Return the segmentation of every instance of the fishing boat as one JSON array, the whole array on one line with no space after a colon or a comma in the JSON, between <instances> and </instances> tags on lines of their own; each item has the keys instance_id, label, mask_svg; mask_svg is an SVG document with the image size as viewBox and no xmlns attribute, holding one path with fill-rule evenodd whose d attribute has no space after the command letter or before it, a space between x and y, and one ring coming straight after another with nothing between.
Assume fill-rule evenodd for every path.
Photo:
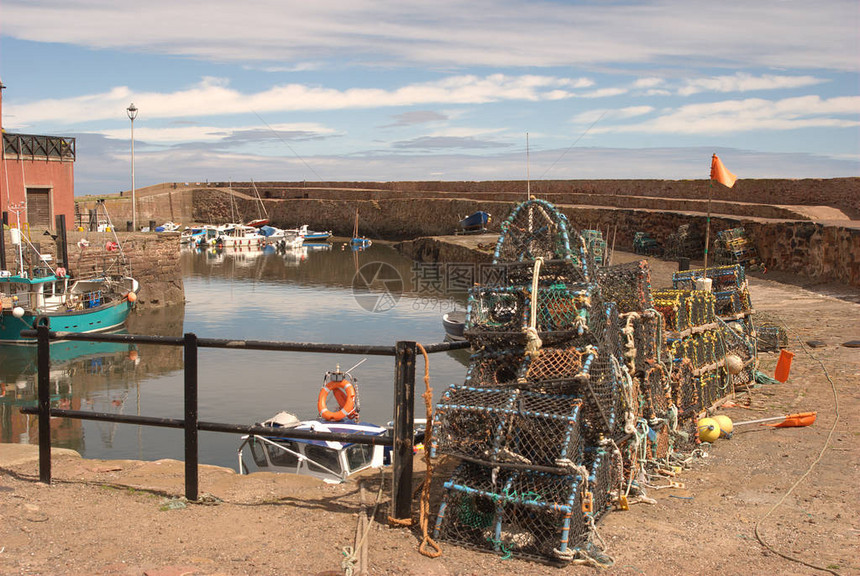
<instances>
[{"instance_id":1,"label":"fishing boat","mask_svg":"<svg viewBox=\"0 0 860 576\"><path fill-rule=\"evenodd\" d=\"M247 447L257 470L264 471L291 473L315 477L330 483L345 482L350 476L371 468L378 468L390 464L391 446L375 445L312 439L253 434L244 436L238 450L239 474L248 474L250 470L244 460L244 452ZM293 414L283 411L256 425L271 428L275 433L285 431L354 434L372 436L392 436L392 423L385 427L359 421L359 405L356 379L350 372L364 360L346 372L342 372L339 367L327 373L318 397L317 407L319 419L301 421ZM416 421L420 435L414 438L414 444L423 439L426 420ZM328 410L327 401L332 395L337 403L336 410Z\"/></svg>"},{"instance_id":2,"label":"fishing boat","mask_svg":"<svg viewBox=\"0 0 860 576\"><path fill-rule=\"evenodd\" d=\"M478 211L459 221L459 229L464 233L485 231L487 224L491 221L491 216L489 213L482 211Z\"/></svg>"},{"instance_id":3,"label":"fishing boat","mask_svg":"<svg viewBox=\"0 0 860 576\"><path fill-rule=\"evenodd\" d=\"M333 236L332 231L307 231L304 237L304 243L315 243L324 242L328 240Z\"/></svg>"},{"instance_id":4,"label":"fishing boat","mask_svg":"<svg viewBox=\"0 0 860 576\"><path fill-rule=\"evenodd\" d=\"M466 314L464 311L453 311L444 314L442 318L442 323L446 334L446 338L450 340L457 341L465 340L464 333Z\"/></svg>"},{"instance_id":5,"label":"fishing boat","mask_svg":"<svg viewBox=\"0 0 860 576\"><path fill-rule=\"evenodd\" d=\"M61 266L53 266L51 256L40 254L21 231L20 222L18 228L11 228L12 245L16 247L17 271L0 270L0 344L35 344L35 339L21 337L21 331L46 324L55 332L90 333L113 329L123 325L136 301L140 284L129 275L120 273L105 273L91 277L74 277ZM121 270L128 268L117 239L105 243L105 252L114 254ZM30 264L25 266L25 245Z\"/></svg>"}]
</instances>

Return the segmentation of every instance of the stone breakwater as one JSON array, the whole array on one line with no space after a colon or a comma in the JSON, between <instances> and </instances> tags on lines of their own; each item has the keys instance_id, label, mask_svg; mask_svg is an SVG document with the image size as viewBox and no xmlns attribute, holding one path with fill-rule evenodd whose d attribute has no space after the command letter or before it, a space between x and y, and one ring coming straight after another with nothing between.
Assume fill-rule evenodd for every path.
<instances>
[{"instance_id":1,"label":"stone breakwater","mask_svg":"<svg viewBox=\"0 0 860 576\"><path fill-rule=\"evenodd\" d=\"M310 198L265 201L273 225L291 227L305 223L314 228L333 230L336 235L351 236L356 209L359 213L361 234L376 239L403 240L453 234L460 219L477 210L485 210L494 216L489 230L499 234L499 223L509 214L515 202L477 201L469 199L420 198L365 200L342 200ZM712 241L718 231L742 226L753 238L761 260L767 269L789 273L813 282L834 282L860 287L860 220L821 221L716 215L711 218ZM663 245L684 224L704 234L707 217L706 213L650 209L638 209L556 204L574 228L581 229L601 229L610 244L614 241L616 249L632 251L634 232L643 230ZM195 216L203 219L223 217L224 200L207 191L195 200ZM255 214L254 201L244 200L237 204L248 216ZM456 249L452 257L466 259L453 261L474 261ZM425 241L425 250L433 251ZM425 255L417 259L433 260Z\"/></svg>"}]
</instances>

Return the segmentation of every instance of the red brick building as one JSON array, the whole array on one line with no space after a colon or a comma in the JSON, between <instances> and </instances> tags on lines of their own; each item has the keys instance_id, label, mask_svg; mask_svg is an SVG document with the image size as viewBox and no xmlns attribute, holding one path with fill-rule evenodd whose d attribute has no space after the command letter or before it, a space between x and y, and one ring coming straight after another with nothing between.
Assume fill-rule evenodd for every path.
<instances>
[{"instance_id":1,"label":"red brick building","mask_svg":"<svg viewBox=\"0 0 860 576\"><path fill-rule=\"evenodd\" d=\"M66 137L7 133L2 127L2 98L4 86L0 82L0 129L2 133L2 160L0 164L0 212L8 213L8 223L14 227L17 222L14 207L19 207L22 227L25 223L32 229L54 229L56 216L65 214L66 228L74 226L74 181L75 139Z\"/></svg>"}]
</instances>

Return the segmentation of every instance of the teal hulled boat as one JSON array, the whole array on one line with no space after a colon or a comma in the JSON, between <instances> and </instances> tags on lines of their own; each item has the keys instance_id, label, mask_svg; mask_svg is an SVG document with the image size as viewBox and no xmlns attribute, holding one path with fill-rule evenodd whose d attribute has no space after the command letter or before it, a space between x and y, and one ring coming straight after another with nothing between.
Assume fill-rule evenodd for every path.
<instances>
[{"instance_id":1,"label":"teal hulled boat","mask_svg":"<svg viewBox=\"0 0 860 576\"><path fill-rule=\"evenodd\" d=\"M79 280L74 280L51 272L30 278L25 274L0 276L0 343L34 343L33 339L22 338L21 330L33 328L37 322L47 321L51 331L83 333L107 330L123 325L136 300L139 287L137 281L130 277L116 276Z\"/></svg>"}]
</instances>

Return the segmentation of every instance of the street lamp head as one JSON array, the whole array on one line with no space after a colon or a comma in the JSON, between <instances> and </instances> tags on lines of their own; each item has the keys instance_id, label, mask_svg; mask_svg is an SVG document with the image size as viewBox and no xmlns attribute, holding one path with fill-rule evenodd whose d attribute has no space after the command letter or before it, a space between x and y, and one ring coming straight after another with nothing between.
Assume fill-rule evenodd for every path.
<instances>
[{"instance_id":1,"label":"street lamp head","mask_svg":"<svg viewBox=\"0 0 860 576\"><path fill-rule=\"evenodd\" d=\"M139 108L135 107L134 103L131 103L127 109L127 113L129 118L133 121L136 117L138 113L138 109Z\"/></svg>"}]
</instances>

